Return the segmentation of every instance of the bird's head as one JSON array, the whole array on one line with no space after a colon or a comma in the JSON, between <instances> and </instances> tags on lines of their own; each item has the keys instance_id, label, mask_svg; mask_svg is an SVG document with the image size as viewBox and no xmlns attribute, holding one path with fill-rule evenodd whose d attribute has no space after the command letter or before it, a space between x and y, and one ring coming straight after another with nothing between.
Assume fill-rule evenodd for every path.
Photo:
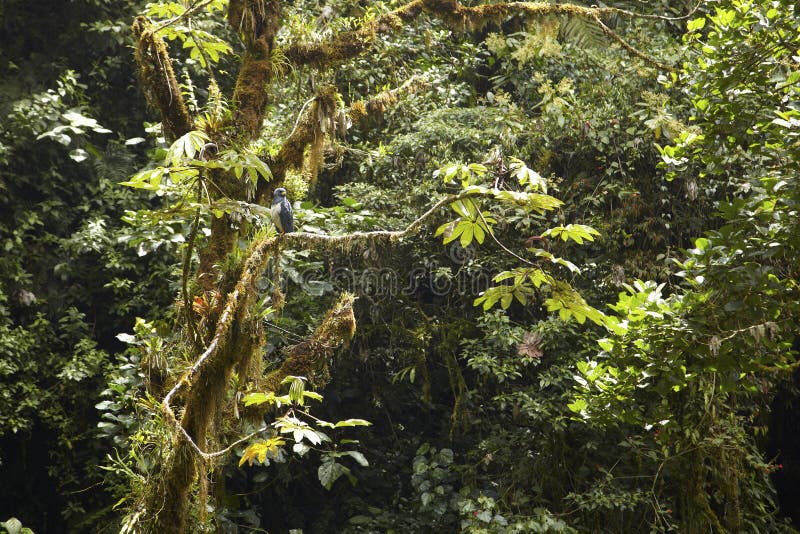
<instances>
[{"instance_id":1,"label":"bird's head","mask_svg":"<svg viewBox=\"0 0 800 534\"><path fill-rule=\"evenodd\" d=\"M274 199L278 200L286 196L287 193L285 188L277 188L274 192Z\"/></svg>"}]
</instances>

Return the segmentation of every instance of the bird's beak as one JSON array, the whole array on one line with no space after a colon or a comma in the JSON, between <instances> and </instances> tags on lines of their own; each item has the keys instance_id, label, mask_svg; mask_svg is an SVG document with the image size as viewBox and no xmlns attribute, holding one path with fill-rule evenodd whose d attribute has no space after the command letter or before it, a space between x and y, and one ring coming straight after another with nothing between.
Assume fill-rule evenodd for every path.
<instances>
[{"instance_id":1,"label":"bird's beak","mask_svg":"<svg viewBox=\"0 0 800 534\"><path fill-rule=\"evenodd\" d=\"M281 192L281 194L280 192L281 196L286 196L286 192Z\"/></svg>"}]
</instances>

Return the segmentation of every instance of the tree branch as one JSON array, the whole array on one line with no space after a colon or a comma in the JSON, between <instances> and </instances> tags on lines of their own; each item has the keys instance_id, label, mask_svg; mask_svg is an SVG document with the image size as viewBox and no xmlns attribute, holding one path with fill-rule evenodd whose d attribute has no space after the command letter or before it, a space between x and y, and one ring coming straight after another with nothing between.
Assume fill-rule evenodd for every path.
<instances>
[{"instance_id":1,"label":"tree branch","mask_svg":"<svg viewBox=\"0 0 800 534\"><path fill-rule=\"evenodd\" d=\"M294 244L310 248L315 245L322 246L350 245L355 241L362 241L372 239L384 239L390 241L400 239L418 231L421 225L444 205L479 193L470 191L446 197L435 203L432 207L402 230L396 231L384 230L365 232L356 232L344 235L334 236L304 232L297 232L264 238L253 245L240 279L235 288L229 295L224 308L217 323L215 334L205 351L198 358L192 366L166 395L162 402L163 409L174 420L174 414L170 406L173 397L186 386L191 385L193 379L207 361L216 353L227 334L234 316L238 313L240 306L247 294L246 290L261 274L271 251L278 245L284 246Z\"/></svg>"},{"instance_id":2,"label":"tree branch","mask_svg":"<svg viewBox=\"0 0 800 534\"><path fill-rule=\"evenodd\" d=\"M192 130L193 124L187 108L185 104L163 39L157 35L149 21L144 17L140 16L135 19L132 27L132 31L137 41L135 51L135 59L137 63L140 80L148 103L160 111L165 137L171 141Z\"/></svg>"},{"instance_id":3,"label":"tree branch","mask_svg":"<svg viewBox=\"0 0 800 534\"><path fill-rule=\"evenodd\" d=\"M638 50L620 36L605 24L602 21L599 16L594 17L594 21L607 36L622 46L630 55L643 60L647 63L651 64L659 69L671 72L678 72L677 68L668 65Z\"/></svg>"},{"instance_id":4,"label":"tree branch","mask_svg":"<svg viewBox=\"0 0 800 534\"><path fill-rule=\"evenodd\" d=\"M329 68L338 62L358 56L368 50L374 42L377 35L390 33L398 30L402 27L402 23L413 20L422 12L424 0L414 0L404 6L370 21L365 22L359 29L338 34L327 40L316 43L297 43L283 49L283 53L290 64L297 66L307 65L318 69Z\"/></svg>"},{"instance_id":5,"label":"tree branch","mask_svg":"<svg viewBox=\"0 0 800 534\"><path fill-rule=\"evenodd\" d=\"M260 133L268 100L267 87L271 81L273 73L272 56L274 40L280 25L280 5L278 0L231 0L229 4L228 17L230 26L241 35L245 44L245 52L242 58L242 65L237 78L233 100L237 105L234 120L237 132L252 139Z\"/></svg>"},{"instance_id":6,"label":"tree branch","mask_svg":"<svg viewBox=\"0 0 800 534\"><path fill-rule=\"evenodd\" d=\"M612 15L621 15L631 18L674 20L678 19L656 15L639 15L630 11L609 7L587 7L570 4L554 4L543 2L505 2L468 7L455 0L413 0L404 6L382 16L364 23L359 29L341 33L319 43L298 43L285 48L282 53L293 66L308 66L318 69L332 68L338 63L358 56L370 49L378 35L391 33L400 29L403 22L411 21L424 12L438 18L451 28L458 31L479 29L492 22L499 24L513 15L518 14L532 18L538 18L550 15L578 16L600 26L604 33L622 45L627 52L664 70L675 70L637 50L615 32L602 23L601 18Z\"/></svg>"},{"instance_id":7,"label":"tree branch","mask_svg":"<svg viewBox=\"0 0 800 534\"><path fill-rule=\"evenodd\" d=\"M354 122L370 117L382 115L388 107L397 103L401 95L416 92L427 86L427 82L420 76L412 76L401 85L395 88L380 92L365 101L358 101L351 104L348 114L349 118Z\"/></svg>"}]
</instances>

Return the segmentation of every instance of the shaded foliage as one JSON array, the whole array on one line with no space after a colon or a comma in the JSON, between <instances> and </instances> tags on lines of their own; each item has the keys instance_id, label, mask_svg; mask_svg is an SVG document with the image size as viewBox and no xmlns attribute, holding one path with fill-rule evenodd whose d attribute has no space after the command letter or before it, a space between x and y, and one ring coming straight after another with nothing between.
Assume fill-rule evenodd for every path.
<instances>
[{"instance_id":1,"label":"shaded foliage","mask_svg":"<svg viewBox=\"0 0 800 534\"><path fill-rule=\"evenodd\" d=\"M789 379L796 372L797 272L797 8L787 2L702 2L689 19L680 19L693 5L616 3L607 11L570 4L487 5L436 1L378 4L216 0L199 3L82 2L62 13L67 30L53 37L55 17L2 36L3 96L0 135L0 368L0 476L19 483L3 490L0 520L13 515L37 531L117 530L135 531L474 532L790 531L787 493L776 496L773 484L796 479L795 452L781 432L793 424L783 408L795 402ZM290 190L299 234L275 238L261 201L280 185ZM21 1L1 7L6 26L32 14ZM121 49L135 45L138 76ZM450 194L442 209L417 218Z\"/></svg>"}]
</instances>

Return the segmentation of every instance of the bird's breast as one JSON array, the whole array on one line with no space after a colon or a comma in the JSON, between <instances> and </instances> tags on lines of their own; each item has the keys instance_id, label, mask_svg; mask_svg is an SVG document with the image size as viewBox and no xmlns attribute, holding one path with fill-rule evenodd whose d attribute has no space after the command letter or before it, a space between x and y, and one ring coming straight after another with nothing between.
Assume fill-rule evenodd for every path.
<instances>
[{"instance_id":1,"label":"bird's breast","mask_svg":"<svg viewBox=\"0 0 800 534\"><path fill-rule=\"evenodd\" d=\"M280 232L284 231L280 220L281 204L280 202L273 204L270 209L271 219Z\"/></svg>"}]
</instances>

